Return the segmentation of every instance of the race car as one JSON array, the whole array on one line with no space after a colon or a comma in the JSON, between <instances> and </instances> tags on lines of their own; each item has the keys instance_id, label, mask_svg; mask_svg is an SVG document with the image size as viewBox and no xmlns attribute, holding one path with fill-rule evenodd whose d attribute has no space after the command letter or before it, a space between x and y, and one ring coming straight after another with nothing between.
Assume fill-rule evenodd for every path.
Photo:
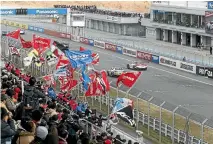
<instances>
[{"instance_id":1,"label":"race car","mask_svg":"<svg viewBox=\"0 0 213 144\"><path fill-rule=\"evenodd\" d=\"M107 75L111 77L116 77L120 76L123 72L125 72L123 68L119 68L113 67L109 70L107 70Z\"/></svg>"},{"instance_id":2,"label":"race car","mask_svg":"<svg viewBox=\"0 0 213 144\"><path fill-rule=\"evenodd\" d=\"M148 70L147 69L148 66L146 64L138 62L133 62L135 63L127 64L127 69L136 70L140 70L140 71L144 70Z\"/></svg>"},{"instance_id":3,"label":"race car","mask_svg":"<svg viewBox=\"0 0 213 144\"><path fill-rule=\"evenodd\" d=\"M25 30L20 30L20 34L22 35L25 34Z\"/></svg>"}]
</instances>

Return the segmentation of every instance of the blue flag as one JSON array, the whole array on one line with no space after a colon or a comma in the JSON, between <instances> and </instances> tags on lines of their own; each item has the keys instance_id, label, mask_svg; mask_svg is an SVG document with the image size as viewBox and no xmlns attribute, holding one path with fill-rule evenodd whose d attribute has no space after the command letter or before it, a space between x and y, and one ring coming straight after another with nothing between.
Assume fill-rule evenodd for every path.
<instances>
[{"instance_id":1,"label":"blue flag","mask_svg":"<svg viewBox=\"0 0 213 144\"><path fill-rule=\"evenodd\" d=\"M62 67L58 69L53 73L54 77L63 76L67 76L67 71L66 67Z\"/></svg>"},{"instance_id":2,"label":"blue flag","mask_svg":"<svg viewBox=\"0 0 213 144\"><path fill-rule=\"evenodd\" d=\"M53 99L55 100L56 98L57 97L55 92L53 88L51 87L49 87L47 93L48 91L48 96Z\"/></svg>"},{"instance_id":3,"label":"blue flag","mask_svg":"<svg viewBox=\"0 0 213 144\"><path fill-rule=\"evenodd\" d=\"M93 59L91 55L92 55L92 52L90 50L80 51L66 50L64 51L66 56L69 60L73 68L78 68L82 67L82 64L88 64L92 63Z\"/></svg>"},{"instance_id":4,"label":"blue flag","mask_svg":"<svg viewBox=\"0 0 213 144\"><path fill-rule=\"evenodd\" d=\"M89 77L86 73L86 64L83 64L82 69L82 73L83 83L82 83L85 90L88 90L88 86L90 82L91 81Z\"/></svg>"}]
</instances>

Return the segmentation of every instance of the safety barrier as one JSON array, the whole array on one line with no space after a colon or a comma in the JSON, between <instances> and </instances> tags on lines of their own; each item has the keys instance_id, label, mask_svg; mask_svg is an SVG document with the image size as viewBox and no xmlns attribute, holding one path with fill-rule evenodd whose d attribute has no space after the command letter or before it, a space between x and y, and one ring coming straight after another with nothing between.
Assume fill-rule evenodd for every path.
<instances>
[{"instance_id":1,"label":"safety barrier","mask_svg":"<svg viewBox=\"0 0 213 144\"><path fill-rule=\"evenodd\" d=\"M174 61L165 57L150 54L145 52L140 51L134 52L136 51L126 47L124 51L122 46L118 46L110 43L107 43L107 49L106 46L106 42L79 37L71 35L70 39L74 38L77 39L76 41L93 46L99 47L99 48L111 50L115 52L117 52L121 54L126 53L130 56L139 58L154 62L154 63L158 64L169 65L167 66L176 68L178 65L178 68L184 69L184 71L189 71L192 73L198 74L198 72L204 76L208 76L210 79L212 72L210 68L208 68L199 66L199 68L196 64L196 69L195 71L195 67L192 63L188 66L186 65L190 63L186 63L182 61ZM155 118L150 116L150 114L146 115L145 113L141 113L142 117L138 120L143 123L141 124L147 124L144 122L149 121L147 125L157 131L157 130L161 130L161 132L165 131L165 136L169 136L170 137L184 142L186 139L187 134L180 130L174 129L175 125L174 123L174 126L170 126L162 123L159 127L159 121L164 121L160 118L161 119ZM211 143L213 140L209 135L211 135L213 130L212 125L213 127L213 123L212 121L207 119L200 116L197 117L199 118L193 118L195 119L190 118L190 121L194 124L198 125L200 128L201 139L198 139L192 136L191 137L191 142L198 144L200 143L204 143L206 142L201 142L204 140ZM183 120L187 116L180 111L186 111L188 110L180 109L178 113L174 113L179 109L179 107L173 106L172 107L170 103L170 109L166 106L163 107L162 103L158 104L150 103L150 96L148 99L144 97L140 98L139 97L140 101L146 101L147 104L150 105L157 107L160 111L159 115L161 115L162 111L160 110L165 110L169 112L169 110L172 115L177 115L182 117ZM58 35L55 37L60 37L61 33L55 32L53 33ZM134 97L130 92L130 98L135 99L135 95ZM49 67L44 69L49 70ZM203 68L203 71L199 69ZM150 106L148 108L150 112ZM174 118L173 116L173 120L174 122ZM162 126L165 125L165 127ZM156 125L151 125L154 124Z\"/></svg>"}]
</instances>

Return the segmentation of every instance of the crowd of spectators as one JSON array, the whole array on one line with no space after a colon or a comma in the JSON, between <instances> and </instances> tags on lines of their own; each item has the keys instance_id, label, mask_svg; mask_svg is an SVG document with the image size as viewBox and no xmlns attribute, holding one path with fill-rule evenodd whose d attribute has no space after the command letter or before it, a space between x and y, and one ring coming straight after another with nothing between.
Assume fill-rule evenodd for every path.
<instances>
[{"instance_id":1,"label":"crowd of spectators","mask_svg":"<svg viewBox=\"0 0 213 144\"><path fill-rule=\"evenodd\" d=\"M120 17L141 17L143 16L139 13L122 12L112 11L114 10L108 10L98 9L95 5L89 6L81 6L65 5L54 5L54 8L69 8L73 11L81 11L89 13L93 13L97 14L106 15Z\"/></svg>"},{"instance_id":2,"label":"crowd of spectators","mask_svg":"<svg viewBox=\"0 0 213 144\"><path fill-rule=\"evenodd\" d=\"M101 115L97 116L96 110L91 110L87 103L80 102L76 105L75 109L68 109L61 105L57 99L52 99L46 94L45 90L42 85L42 82L37 81L35 77L29 76L28 83L25 84L23 89L23 81L24 79L20 77L21 73L17 73L17 69L8 62L2 70L1 75L2 84L1 82L1 144L70 144L122 144L128 141L121 139L120 135L113 136L113 133L110 132L111 122L113 118L106 118ZM100 128L102 127L102 121L108 120L108 131L101 131L97 134L93 132L94 128L97 133L97 127ZM85 123L80 122L84 119L88 125L89 122L89 128L85 128ZM131 144L131 140L127 142ZM140 144L136 142L135 144Z\"/></svg>"}]
</instances>

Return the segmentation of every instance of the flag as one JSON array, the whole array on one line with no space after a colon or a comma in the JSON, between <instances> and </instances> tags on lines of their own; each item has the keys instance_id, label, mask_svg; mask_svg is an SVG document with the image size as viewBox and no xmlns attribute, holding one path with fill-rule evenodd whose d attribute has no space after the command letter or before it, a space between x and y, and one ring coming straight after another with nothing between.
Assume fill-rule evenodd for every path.
<instances>
[{"instance_id":1,"label":"flag","mask_svg":"<svg viewBox=\"0 0 213 144\"><path fill-rule=\"evenodd\" d=\"M49 50L46 54L47 65L48 64L50 66L57 63L58 58L50 51Z\"/></svg>"},{"instance_id":2,"label":"flag","mask_svg":"<svg viewBox=\"0 0 213 144\"><path fill-rule=\"evenodd\" d=\"M54 74L54 77L63 76L67 76L67 69L64 67L62 67L58 69L54 72L53 76Z\"/></svg>"},{"instance_id":3,"label":"flag","mask_svg":"<svg viewBox=\"0 0 213 144\"><path fill-rule=\"evenodd\" d=\"M97 53L92 53L92 56L91 54L93 61L92 59L92 64L95 65L99 63L99 54ZM80 51L86 51L86 49L82 47L80 47Z\"/></svg>"},{"instance_id":4,"label":"flag","mask_svg":"<svg viewBox=\"0 0 213 144\"><path fill-rule=\"evenodd\" d=\"M20 35L20 39L22 46L22 47L27 49L32 47L32 42L30 41L25 41Z\"/></svg>"},{"instance_id":5,"label":"flag","mask_svg":"<svg viewBox=\"0 0 213 144\"><path fill-rule=\"evenodd\" d=\"M15 55L20 56L20 52L19 54L20 49L15 48L17 47L11 46L9 48L12 55Z\"/></svg>"},{"instance_id":6,"label":"flag","mask_svg":"<svg viewBox=\"0 0 213 144\"><path fill-rule=\"evenodd\" d=\"M90 78L86 73L86 66L87 65L83 64L82 69L82 75L83 83L82 83L85 90L88 90L88 86L90 82Z\"/></svg>"},{"instance_id":7,"label":"flag","mask_svg":"<svg viewBox=\"0 0 213 144\"><path fill-rule=\"evenodd\" d=\"M128 123L132 126L134 127L135 126L135 122L133 116L133 101L129 99L125 98L117 98L115 101L114 106L112 110L112 114L116 114L119 118Z\"/></svg>"},{"instance_id":8,"label":"flag","mask_svg":"<svg viewBox=\"0 0 213 144\"><path fill-rule=\"evenodd\" d=\"M44 52L44 51L50 47L50 45L51 39L41 37L34 35L33 36L33 48L38 51L38 53L39 55Z\"/></svg>"},{"instance_id":9,"label":"flag","mask_svg":"<svg viewBox=\"0 0 213 144\"><path fill-rule=\"evenodd\" d=\"M15 39L19 39L20 35L20 29L17 30L9 33L5 36L10 37Z\"/></svg>"},{"instance_id":10,"label":"flag","mask_svg":"<svg viewBox=\"0 0 213 144\"><path fill-rule=\"evenodd\" d=\"M86 65L91 63L92 61L91 52L90 50L82 51L67 50L63 51L65 52L65 56L69 59L70 62L72 67L75 69L75 68L79 68L83 66L83 64L87 64Z\"/></svg>"},{"instance_id":11,"label":"flag","mask_svg":"<svg viewBox=\"0 0 213 144\"><path fill-rule=\"evenodd\" d=\"M61 51L63 52L63 51L68 49L68 47L64 44L57 41L54 41L53 44L55 46Z\"/></svg>"},{"instance_id":12,"label":"flag","mask_svg":"<svg viewBox=\"0 0 213 144\"><path fill-rule=\"evenodd\" d=\"M69 79L67 83L63 84L60 89L63 91L69 91L78 84L78 81L73 79Z\"/></svg>"},{"instance_id":13,"label":"flag","mask_svg":"<svg viewBox=\"0 0 213 144\"><path fill-rule=\"evenodd\" d=\"M122 74L118 77L116 85L118 86L118 85L121 81L125 86L130 87L132 87L141 74L141 72L127 72Z\"/></svg>"},{"instance_id":14,"label":"flag","mask_svg":"<svg viewBox=\"0 0 213 144\"><path fill-rule=\"evenodd\" d=\"M49 97L55 100L57 96L53 88L51 87L49 87L47 92Z\"/></svg>"},{"instance_id":15,"label":"flag","mask_svg":"<svg viewBox=\"0 0 213 144\"><path fill-rule=\"evenodd\" d=\"M64 56L65 54L57 47L56 46L56 45L53 41L53 44L51 46L51 50L56 57Z\"/></svg>"},{"instance_id":16,"label":"flag","mask_svg":"<svg viewBox=\"0 0 213 144\"><path fill-rule=\"evenodd\" d=\"M103 71L99 72L95 71L96 75L96 79L98 84L97 87L102 93L104 95L110 90L110 86L109 82L107 78L107 74L106 71Z\"/></svg>"},{"instance_id":17,"label":"flag","mask_svg":"<svg viewBox=\"0 0 213 144\"><path fill-rule=\"evenodd\" d=\"M68 59L66 57L62 56L60 56L58 62L56 66L56 70L57 69L61 67L63 67L69 64L70 63Z\"/></svg>"},{"instance_id":18,"label":"flag","mask_svg":"<svg viewBox=\"0 0 213 144\"><path fill-rule=\"evenodd\" d=\"M36 66L40 67L43 63L44 61L44 57L43 59L41 54L39 58L39 54L37 50L35 49L33 49L28 55L28 57L32 57L32 63L33 61L36 65Z\"/></svg>"}]
</instances>

